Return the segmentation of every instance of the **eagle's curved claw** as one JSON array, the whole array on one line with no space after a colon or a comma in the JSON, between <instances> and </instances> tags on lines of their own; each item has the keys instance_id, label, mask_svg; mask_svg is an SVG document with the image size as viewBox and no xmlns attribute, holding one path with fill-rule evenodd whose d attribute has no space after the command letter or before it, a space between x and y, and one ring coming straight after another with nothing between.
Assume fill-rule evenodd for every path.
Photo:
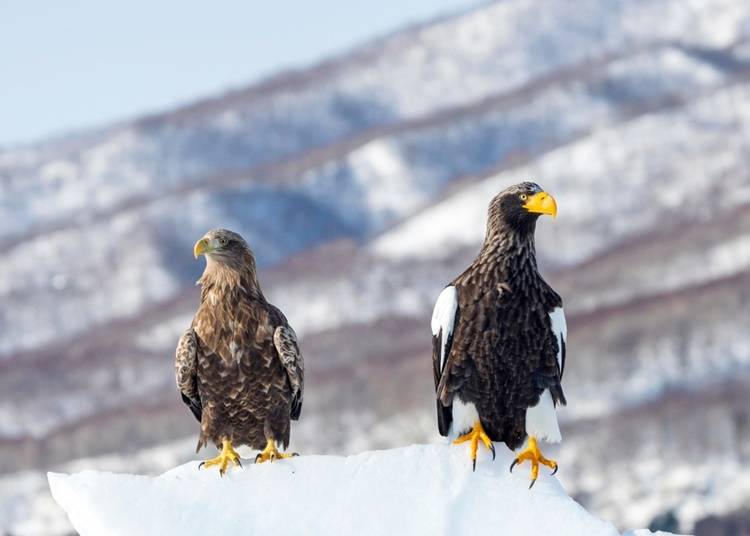
<instances>
[{"instance_id":1,"label":"eagle's curved claw","mask_svg":"<svg viewBox=\"0 0 750 536\"><path fill-rule=\"evenodd\" d=\"M495 447L493 443L490 443L489 449L492 455L492 461L494 461L496 457L496 452ZM473 461L473 471L475 471L476 465L476 458L474 458Z\"/></svg>"},{"instance_id":2,"label":"eagle's curved claw","mask_svg":"<svg viewBox=\"0 0 750 536\"><path fill-rule=\"evenodd\" d=\"M470 442L470 456L472 460L472 470L475 471L478 446L479 442L481 441L487 449L491 451L493 461L496 455L494 444L484 430L480 421L477 420L474 425L471 431L459 437L453 441L453 444L460 444L466 442Z\"/></svg>"},{"instance_id":3,"label":"eagle's curved claw","mask_svg":"<svg viewBox=\"0 0 750 536\"><path fill-rule=\"evenodd\" d=\"M269 439L264 450L257 454L255 459L255 463L262 463L268 461L273 462L279 459L285 459L300 455L297 453L292 453L288 454L278 451L274 440Z\"/></svg>"},{"instance_id":4,"label":"eagle's curved claw","mask_svg":"<svg viewBox=\"0 0 750 536\"><path fill-rule=\"evenodd\" d=\"M556 461L544 457L539 448L536 438L530 436L528 442L527 446L514 460L510 467L511 473L516 464L520 464L527 460L531 462L531 481L529 489L534 485L538 477L539 465L541 464L553 469L551 476L555 474L558 469L558 465Z\"/></svg>"},{"instance_id":5,"label":"eagle's curved claw","mask_svg":"<svg viewBox=\"0 0 750 536\"><path fill-rule=\"evenodd\" d=\"M204 467L208 468L214 466L219 466L220 477L224 475L230 462L238 466L242 467L239 454L234 449L231 441L226 439L222 441L222 450L217 457L201 462L198 467L199 470Z\"/></svg>"}]
</instances>

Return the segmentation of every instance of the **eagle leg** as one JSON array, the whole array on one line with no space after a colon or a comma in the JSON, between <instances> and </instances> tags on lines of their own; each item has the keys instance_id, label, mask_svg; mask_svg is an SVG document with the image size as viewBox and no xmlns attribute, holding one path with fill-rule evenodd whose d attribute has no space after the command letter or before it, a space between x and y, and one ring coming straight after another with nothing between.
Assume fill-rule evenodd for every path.
<instances>
[{"instance_id":1,"label":"eagle leg","mask_svg":"<svg viewBox=\"0 0 750 536\"><path fill-rule=\"evenodd\" d=\"M258 454L255 459L255 463L262 463L268 461L272 462L278 459L286 459L300 455L296 453L281 453L277 448L274 439L268 439L265 449Z\"/></svg>"},{"instance_id":2,"label":"eagle leg","mask_svg":"<svg viewBox=\"0 0 750 536\"><path fill-rule=\"evenodd\" d=\"M199 469L205 467L219 466L219 471L221 476L224 475L230 462L238 466L242 466L239 455L233 448L231 440L225 439L222 442L222 449L217 457L204 461L199 464Z\"/></svg>"},{"instance_id":3,"label":"eagle leg","mask_svg":"<svg viewBox=\"0 0 750 536\"><path fill-rule=\"evenodd\" d=\"M539 448L538 443L535 437L530 436L526 447L514 460L510 467L511 473L516 464L520 464L527 460L531 461L531 481L529 489L534 485L538 477L539 467L539 463L553 469L551 475L554 475L558 469L558 465L556 461L544 457Z\"/></svg>"},{"instance_id":4,"label":"eagle leg","mask_svg":"<svg viewBox=\"0 0 750 536\"><path fill-rule=\"evenodd\" d=\"M479 442L481 441L487 449L491 451L493 461L495 458L495 449L494 445L489 437L486 433L480 421L478 419L474 424L471 431L459 437L453 441L453 444L461 444L465 442L470 442L470 456L472 460L473 471L475 471L478 446Z\"/></svg>"}]
</instances>

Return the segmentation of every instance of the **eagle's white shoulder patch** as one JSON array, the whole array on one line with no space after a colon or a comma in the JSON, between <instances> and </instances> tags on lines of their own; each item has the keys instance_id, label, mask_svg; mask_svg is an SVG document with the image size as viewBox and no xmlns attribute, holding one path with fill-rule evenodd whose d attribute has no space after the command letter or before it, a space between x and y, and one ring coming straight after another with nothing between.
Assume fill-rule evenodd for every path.
<instances>
[{"instance_id":1,"label":"eagle's white shoulder patch","mask_svg":"<svg viewBox=\"0 0 750 536\"><path fill-rule=\"evenodd\" d=\"M561 371L564 367L564 365L562 352L563 344L567 339L567 327L564 312L562 307L556 307L549 315L550 317L552 330L557 339L558 347L558 353L557 358Z\"/></svg>"},{"instance_id":2,"label":"eagle's white shoulder patch","mask_svg":"<svg viewBox=\"0 0 750 536\"><path fill-rule=\"evenodd\" d=\"M448 340L454 329L455 317L458 305L457 296L457 289L453 286L448 286L442 291L437 300L434 308L431 323L431 327L433 336L437 336L442 331L440 367L442 371L446 358L445 351Z\"/></svg>"}]
</instances>

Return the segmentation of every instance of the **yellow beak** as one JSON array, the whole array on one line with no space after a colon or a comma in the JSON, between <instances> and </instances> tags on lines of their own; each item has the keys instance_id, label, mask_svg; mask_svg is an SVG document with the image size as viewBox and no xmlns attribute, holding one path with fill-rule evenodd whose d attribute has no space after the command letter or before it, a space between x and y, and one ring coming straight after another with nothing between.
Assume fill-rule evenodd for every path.
<instances>
[{"instance_id":1,"label":"yellow beak","mask_svg":"<svg viewBox=\"0 0 750 536\"><path fill-rule=\"evenodd\" d=\"M194 254L195 258L209 251L209 240L206 238L201 238L194 246Z\"/></svg>"},{"instance_id":2,"label":"yellow beak","mask_svg":"<svg viewBox=\"0 0 750 536\"><path fill-rule=\"evenodd\" d=\"M554 218L557 214L557 207L555 199L551 195L546 192L540 192L528 198L526 203L523 206L528 212L542 214L550 215Z\"/></svg>"}]
</instances>

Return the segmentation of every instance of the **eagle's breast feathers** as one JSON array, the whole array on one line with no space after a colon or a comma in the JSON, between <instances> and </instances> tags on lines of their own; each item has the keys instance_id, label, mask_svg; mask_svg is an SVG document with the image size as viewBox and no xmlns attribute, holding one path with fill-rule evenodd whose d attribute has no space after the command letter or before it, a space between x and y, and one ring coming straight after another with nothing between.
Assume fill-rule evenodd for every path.
<instances>
[{"instance_id":1,"label":"eagle's breast feathers","mask_svg":"<svg viewBox=\"0 0 750 536\"><path fill-rule=\"evenodd\" d=\"M437 401L438 425L441 434L455 436L470 428L479 417L495 422L494 428L498 441L509 426L502 421L523 419L519 424L527 434L555 442L561 439L554 406L565 401L560 384L565 362L566 323L560 297L540 279L533 294L513 292L513 286L505 282L491 284L477 276L465 273L442 291L435 304L431 324L433 339L433 367ZM519 405L527 409L519 416L510 415L511 409ZM484 287L490 290L486 293L481 292Z\"/></svg>"},{"instance_id":2,"label":"eagle's breast feathers","mask_svg":"<svg viewBox=\"0 0 750 536\"><path fill-rule=\"evenodd\" d=\"M303 397L304 364L295 333L280 310L267 301L260 290L254 271L254 261L242 250L241 262L231 258L222 263L211 260L199 282L201 286L201 301L190 328L180 337L175 358L176 380L183 399L201 424L199 447L208 441L221 443L222 438L228 438L236 444L246 444L254 448L262 448L270 438L283 445L289 444L289 420L299 418Z\"/></svg>"}]
</instances>

